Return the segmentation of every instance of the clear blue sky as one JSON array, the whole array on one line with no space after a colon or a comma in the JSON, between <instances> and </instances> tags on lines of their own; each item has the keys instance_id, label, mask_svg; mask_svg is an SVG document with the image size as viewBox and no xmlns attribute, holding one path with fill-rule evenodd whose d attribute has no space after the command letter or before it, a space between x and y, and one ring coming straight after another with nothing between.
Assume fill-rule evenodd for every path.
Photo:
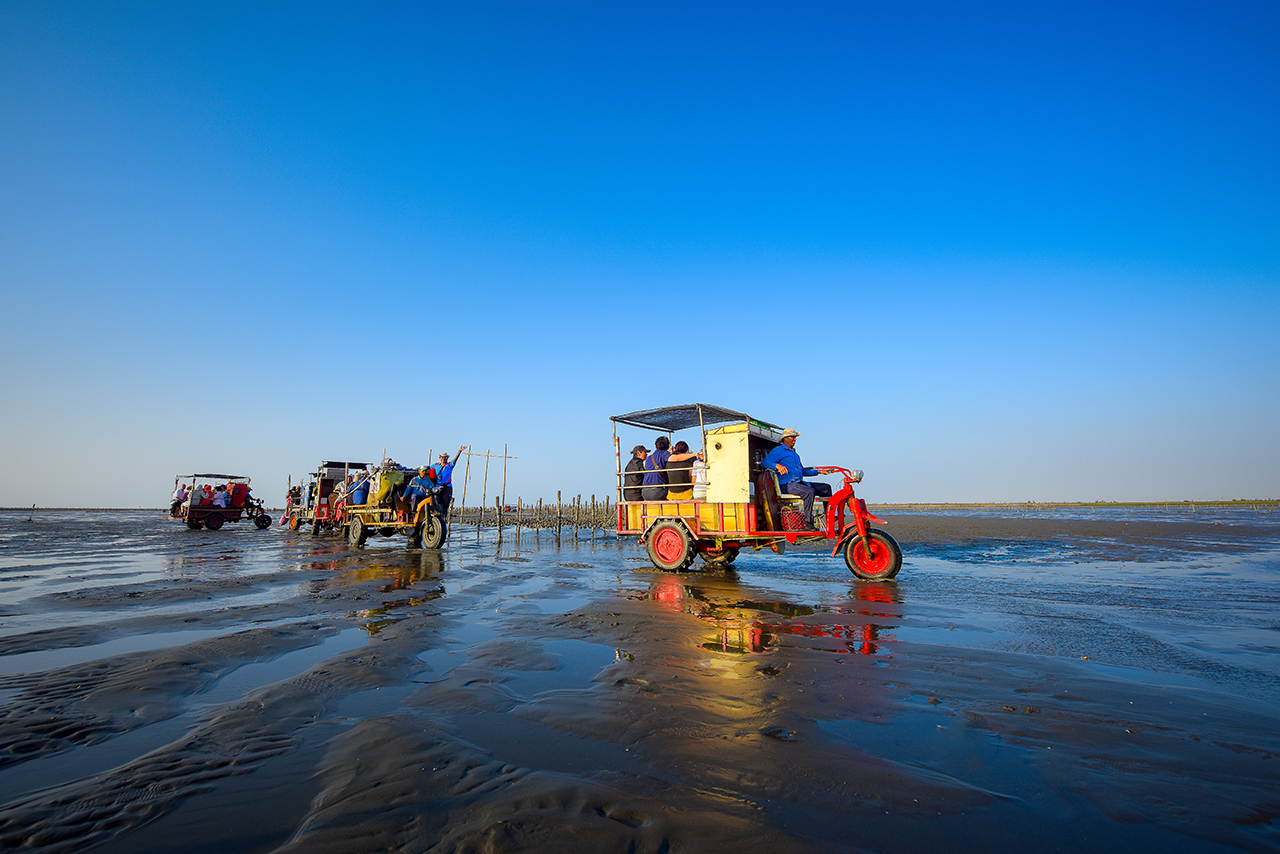
<instances>
[{"instance_id":1,"label":"clear blue sky","mask_svg":"<svg viewBox=\"0 0 1280 854\"><path fill-rule=\"evenodd\" d=\"M712 402L801 429L805 463L863 467L870 502L1280 498L1280 5L1274 2L1030 3L97 3L11 0L0 5L0 390L0 505L160 505L180 470L234 470L278 503L286 484L325 458L425 460L429 449L510 446L509 498L611 492L611 414L674 403Z\"/></svg>"}]
</instances>

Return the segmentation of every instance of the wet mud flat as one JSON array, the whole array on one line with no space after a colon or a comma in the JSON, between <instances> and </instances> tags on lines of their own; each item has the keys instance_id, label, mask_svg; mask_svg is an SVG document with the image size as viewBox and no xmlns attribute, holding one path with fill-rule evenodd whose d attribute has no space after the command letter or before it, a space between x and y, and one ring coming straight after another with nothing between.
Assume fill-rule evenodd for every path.
<instances>
[{"instance_id":1,"label":"wet mud flat","mask_svg":"<svg viewBox=\"0 0 1280 854\"><path fill-rule=\"evenodd\" d=\"M1228 513L1187 518L1127 513L1081 519L885 514L906 558L897 583L858 583L838 559L813 549L741 554L732 572L657 573L634 543L601 536L577 540L459 527L441 552L407 551L401 538L375 539L359 551L338 540L244 526L193 532L154 513L90 514L0 512L0 850L123 852L606 851L1273 851L1280 848L1280 527L1266 514Z\"/></svg>"}]
</instances>

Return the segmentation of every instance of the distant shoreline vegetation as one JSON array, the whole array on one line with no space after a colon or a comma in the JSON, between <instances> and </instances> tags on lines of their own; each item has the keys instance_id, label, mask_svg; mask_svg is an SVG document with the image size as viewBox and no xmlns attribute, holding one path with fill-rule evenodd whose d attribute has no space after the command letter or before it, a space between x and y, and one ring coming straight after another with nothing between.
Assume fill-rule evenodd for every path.
<instances>
[{"instance_id":1,"label":"distant shoreline vegetation","mask_svg":"<svg viewBox=\"0 0 1280 854\"><path fill-rule=\"evenodd\" d=\"M868 502L869 506L890 510L955 510L986 509L1131 508L1217 507L1236 508L1245 508L1265 506L1271 508L1280 507L1280 499L1234 499L1228 500L1127 501L1063 502L926 502L890 503ZM46 507L36 506L0 507L0 512L67 511L99 513L114 512L151 512L168 513L168 507ZM283 512L283 508L267 508L271 513Z\"/></svg>"}]
</instances>

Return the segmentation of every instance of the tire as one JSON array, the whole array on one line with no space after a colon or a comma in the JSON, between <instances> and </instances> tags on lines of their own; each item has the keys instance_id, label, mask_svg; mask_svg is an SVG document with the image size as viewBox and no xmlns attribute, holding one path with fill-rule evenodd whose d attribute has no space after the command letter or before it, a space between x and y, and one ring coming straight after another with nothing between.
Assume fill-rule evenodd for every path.
<instances>
[{"instance_id":1,"label":"tire","mask_svg":"<svg viewBox=\"0 0 1280 854\"><path fill-rule=\"evenodd\" d=\"M271 526L271 517L265 514L260 514L254 518L254 524L258 530L264 530Z\"/></svg>"},{"instance_id":2,"label":"tire","mask_svg":"<svg viewBox=\"0 0 1280 854\"><path fill-rule=\"evenodd\" d=\"M287 527L290 532L297 532L301 526L301 518L295 515L291 515Z\"/></svg>"},{"instance_id":3,"label":"tire","mask_svg":"<svg viewBox=\"0 0 1280 854\"><path fill-rule=\"evenodd\" d=\"M447 537L447 526L444 521L433 513L429 513L423 523L421 536L422 548L429 549L439 549Z\"/></svg>"},{"instance_id":4,"label":"tire","mask_svg":"<svg viewBox=\"0 0 1280 854\"><path fill-rule=\"evenodd\" d=\"M359 547L363 546L368 537L369 533L368 529L361 518L357 516L350 519L348 534L350 543L355 547Z\"/></svg>"},{"instance_id":5,"label":"tire","mask_svg":"<svg viewBox=\"0 0 1280 854\"><path fill-rule=\"evenodd\" d=\"M651 531L646 539L647 552L654 566L665 571L683 571L691 565L696 555L691 539L685 527L680 522L659 522Z\"/></svg>"},{"instance_id":6,"label":"tire","mask_svg":"<svg viewBox=\"0 0 1280 854\"><path fill-rule=\"evenodd\" d=\"M218 513L210 513L203 520L204 525L210 530L219 530L223 525L225 520L222 514Z\"/></svg>"},{"instance_id":7,"label":"tire","mask_svg":"<svg viewBox=\"0 0 1280 854\"><path fill-rule=\"evenodd\" d=\"M863 537L856 535L847 540L843 549L846 564L851 572L860 579L872 581L886 581L896 576L902 566L902 552L895 540L887 532L877 529L868 529L868 538L871 553L869 558L863 545Z\"/></svg>"},{"instance_id":8,"label":"tire","mask_svg":"<svg viewBox=\"0 0 1280 854\"><path fill-rule=\"evenodd\" d=\"M203 527L201 522L188 520L186 524L190 530L199 530Z\"/></svg>"},{"instance_id":9,"label":"tire","mask_svg":"<svg viewBox=\"0 0 1280 854\"><path fill-rule=\"evenodd\" d=\"M723 569L728 567L736 558L739 552L739 547L727 547L719 551L715 551L712 547L699 549L698 552L709 569L711 568Z\"/></svg>"},{"instance_id":10,"label":"tire","mask_svg":"<svg viewBox=\"0 0 1280 854\"><path fill-rule=\"evenodd\" d=\"M319 520L312 521L311 532L313 536L317 536L320 534L321 524Z\"/></svg>"}]
</instances>

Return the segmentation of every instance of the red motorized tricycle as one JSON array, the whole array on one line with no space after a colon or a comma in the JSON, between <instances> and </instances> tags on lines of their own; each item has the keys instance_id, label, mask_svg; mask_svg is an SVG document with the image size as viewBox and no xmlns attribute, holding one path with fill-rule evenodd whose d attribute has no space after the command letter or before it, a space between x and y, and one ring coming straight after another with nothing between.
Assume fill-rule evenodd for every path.
<instances>
[{"instance_id":1,"label":"red motorized tricycle","mask_svg":"<svg viewBox=\"0 0 1280 854\"><path fill-rule=\"evenodd\" d=\"M902 551L891 535L871 524L886 525L868 511L866 503L855 496L853 486L862 480L862 472L833 466L817 467L818 472L842 475L843 486L828 497L815 498L812 518L804 518L804 500L779 488L776 470L762 466L766 456L783 442L783 428L722 407L694 404L628 413L612 417L618 482L617 533L638 536L656 568L675 571L687 569L699 555L711 567L730 565L743 547L781 552L789 544L823 541L832 543L832 556L841 553L851 573L865 580L887 580L896 576L902 565ZM671 438L681 431L698 430L692 439L701 441L701 451L675 455L687 458L663 467L667 480L679 479L679 489L669 482L661 498L653 487L646 493L636 489L636 471L628 472L623 466L618 424L656 432ZM693 468L691 477L680 469Z\"/></svg>"},{"instance_id":2,"label":"red motorized tricycle","mask_svg":"<svg viewBox=\"0 0 1280 854\"><path fill-rule=\"evenodd\" d=\"M202 528L218 530L227 522L237 522L243 519L251 519L259 531L271 526L271 517L260 500L253 498L250 493L250 478L223 474L200 473L188 475L180 475L175 478L175 492L170 512L171 518L183 520L192 531Z\"/></svg>"}]
</instances>

